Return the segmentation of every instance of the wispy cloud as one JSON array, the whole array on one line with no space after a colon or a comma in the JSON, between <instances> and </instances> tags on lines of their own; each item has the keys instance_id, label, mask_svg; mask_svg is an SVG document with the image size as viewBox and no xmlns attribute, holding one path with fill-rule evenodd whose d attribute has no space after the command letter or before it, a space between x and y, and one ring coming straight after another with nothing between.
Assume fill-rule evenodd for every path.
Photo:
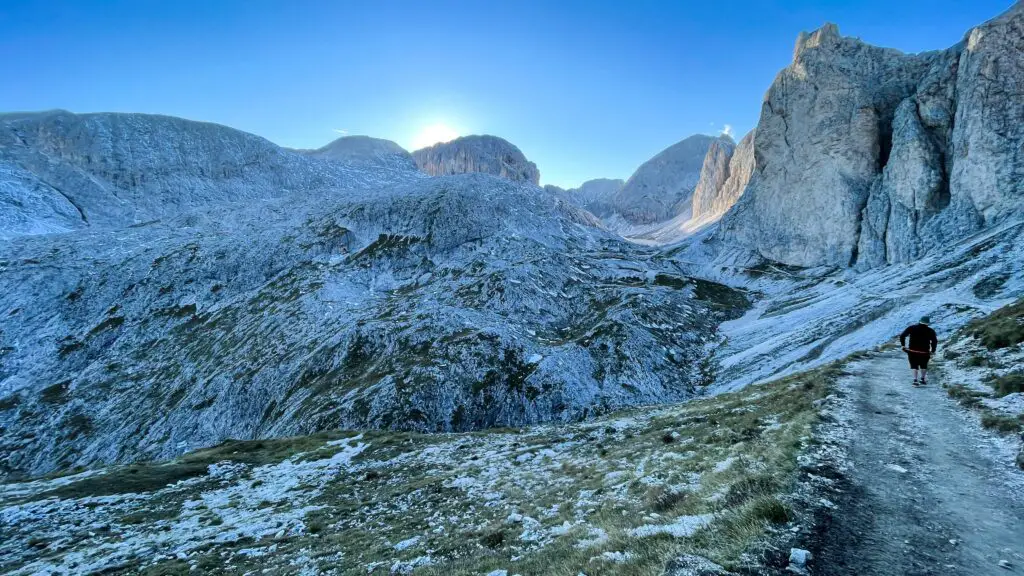
<instances>
[{"instance_id":1,"label":"wispy cloud","mask_svg":"<svg viewBox=\"0 0 1024 576\"><path fill-rule=\"evenodd\" d=\"M348 135L349 131L345 129L343 129L333 128L332 130L337 133L341 135Z\"/></svg>"},{"instance_id":2,"label":"wispy cloud","mask_svg":"<svg viewBox=\"0 0 1024 576\"><path fill-rule=\"evenodd\" d=\"M723 129L721 130L721 134L726 136L733 137L734 135L733 127L729 124L725 124Z\"/></svg>"}]
</instances>

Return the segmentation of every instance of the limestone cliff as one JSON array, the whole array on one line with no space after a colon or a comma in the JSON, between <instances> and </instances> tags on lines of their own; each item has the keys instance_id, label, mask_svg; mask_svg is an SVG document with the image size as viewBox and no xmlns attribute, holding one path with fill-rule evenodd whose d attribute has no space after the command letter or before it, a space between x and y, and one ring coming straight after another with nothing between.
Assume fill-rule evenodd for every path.
<instances>
[{"instance_id":1,"label":"limestone cliff","mask_svg":"<svg viewBox=\"0 0 1024 576\"><path fill-rule=\"evenodd\" d=\"M715 137L706 135L693 135L664 150L640 166L610 201L615 210L626 222L636 225L650 224L669 220L681 214L689 214L694 190L697 186L705 159L712 144L716 141Z\"/></svg>"},{"instance_id":2,"label":"limestone cliff","mask_svg":"<svg viewBox=\"0 0 1024 576\"><path fill-rule=\"evenodd\" d=\"M420 170L432 176L450 175L476 172L494 175L514 181L529 182L538 186L540 174L535 164L529 161L516 146L499 137L487 135L473 135L459 138L446 143L441 143L413 152L412 156Z\"/></svg>"},{"instance_id":3,"label":"limestone cliff","mask_svg":"<svg viewBox=\"0 0 1024 576\"><path fill-rule=\"evenodd\" d=\"M770 259L799 266L823 265L869 267L912 260L923 253L989 225L1020 215L1024 188L1024 8L1019 3L1003 15L970 31L963 42L945 51L909 55L842 37L834 24L798 38L793 63L781 72L766 94L754 142L754 170L748 188L734 209L723 220L719 233L722 240L752 248Z\"/></svg>"}]
</instances>

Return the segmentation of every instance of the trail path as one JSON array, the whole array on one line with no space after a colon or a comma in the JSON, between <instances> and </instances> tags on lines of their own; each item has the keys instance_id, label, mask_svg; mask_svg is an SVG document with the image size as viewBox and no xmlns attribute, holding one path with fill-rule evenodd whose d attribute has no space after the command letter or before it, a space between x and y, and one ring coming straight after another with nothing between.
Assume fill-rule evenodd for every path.
<instances>
[{"instance_id":1,"label":"trail path","mask_svg":"<svg viewBox=\"0 0 1024 576\"><path fill-rule=\"evenodd\" d=\"M849 451L852 467L850 485L824 536L823 546L812 566L815 575L954 575L1024 574L1024 473L1015 467L1008 443L982 430L973 415L950 399L941 386L941 374L931 372L928 387L914 388L905 357L895 352L851 364L851 374L840 382L846 396L845 416L850 426ZM1000 567L1000 561L1010 562L1010 568Z\"/></svg>"}]
</instances>

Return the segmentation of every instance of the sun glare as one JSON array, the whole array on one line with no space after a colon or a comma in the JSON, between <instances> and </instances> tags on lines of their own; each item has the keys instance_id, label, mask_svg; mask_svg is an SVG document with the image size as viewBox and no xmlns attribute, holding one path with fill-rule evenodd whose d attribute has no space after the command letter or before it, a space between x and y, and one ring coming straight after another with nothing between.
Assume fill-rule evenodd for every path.
<instances>
[{"instance_id":1,"label":"sun glare","mask_svg":"<svg viewBox=\"0 0 1024 576\"><path fill-rule=\"evenodd\" d=\"M442 123L436 123L424 127L416 136L413 140L413 150L424 148L440 142L447 142L459 137L459 133L454 129Z\"/></svg>"}]
</instances>

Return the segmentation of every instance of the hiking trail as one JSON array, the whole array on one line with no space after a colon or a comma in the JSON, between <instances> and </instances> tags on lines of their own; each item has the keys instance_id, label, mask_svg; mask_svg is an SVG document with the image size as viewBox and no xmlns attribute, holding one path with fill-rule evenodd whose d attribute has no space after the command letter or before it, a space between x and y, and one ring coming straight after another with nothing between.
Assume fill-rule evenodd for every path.
<instances>
[{"instance_id":1,"label":"hiking trail","mask_svg":"<svg viewBox=\"0 0 1024 576\"><path fill-rule=\"evenodd\" d=\"M981 429L976 415L954 403L942 387L942 374L933 363L927 387L912 387L912 375L903 353L889 352L849 364L849 374L839 381L844 404L838 415L849 435L845 440L850 471L842 498L822 535L811 572L816 575L957 575L1024 574L1024 472L1015 467L1009 441Z\"/></svg>"}]
</instances>

